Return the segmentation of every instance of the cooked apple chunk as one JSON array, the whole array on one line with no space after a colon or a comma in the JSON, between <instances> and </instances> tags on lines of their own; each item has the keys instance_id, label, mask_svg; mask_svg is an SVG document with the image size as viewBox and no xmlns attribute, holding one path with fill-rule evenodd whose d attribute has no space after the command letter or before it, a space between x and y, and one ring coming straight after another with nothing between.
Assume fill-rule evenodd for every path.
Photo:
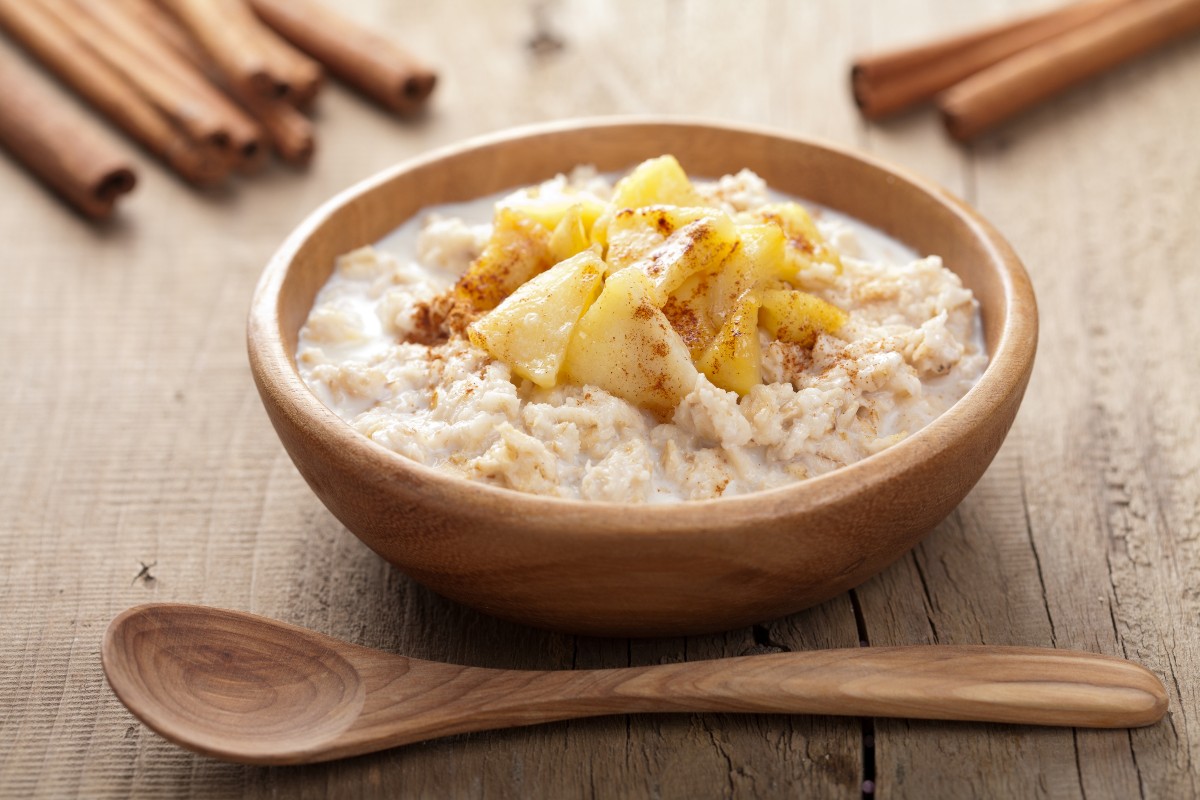
<instances>
[{"instance_id":1,"label":"cooked apple chunk","mask_svg":"<svg viewBox=\"0 0 1200 800\"><path fill-rule=\"evenodd\" d=\"M572 206L555 227L548 244L552 258L556 264L588 249L591 245L585 220L581 206Z\"/></svg>"},{"instance_id":2,"label":"cooked apple chunk","mask_svg":"<svg viewBox=\"0 0 1200 800\"><path fill-rule=\"evenodd\" d=\"M796 271L809 267L815 262L823 262L834 266L839 275L842 271L842 266L838 252L823 237L809 213L802 205L794 202L784 202L764 206L751 212L751 217L778 225L786 236L788 258Z\"/></svg>"},{"instance_id":3,"label":"cooked apple chunk","mask_svg":"<svg viewBox=\"0 0 1200 800\"><path fill-rule=\"evenodd\" d=\"M726 318L741 302L748 293L756 292L792 274L793 269L787 262L785 237L781 229L775 224L737 225L739 245L720 267L711 286L709 310L715 324L721 326Z\"/></svg>"},{"instance_id":4,"label":"cooked apple chunk","mask_svg":"<svg viewBox=\"0 0 1200 800\"><path fill-rule=\"evenodd\" d=\"M567 380L603 389L651 412L661 420L669 419L682 398L693 389L698 375L686 346L652 298L652 286L648 277L637 269L628 268L608 277L599 296L579 321L567 350L563 373Z\"/></svg>"},{"instance_id":5,"label":"cooked apple chunk","mask_svg":"<svg viewBox=\"0 0 1200 800\"><path fill-rule=\"evenodd\" d=\"M639 208L625 208L617 210L597 224L595 240L606 246L605 259L610 266L610 273L630 265L646 256L682 227L706 217L714 216L721 213L712 208L653 205Z\"/></svg>"},{"instance_id":6,"label":"cooked apple chunk","mask_svg":"<svg viewBox=\"0 0 1200 800\"><path fill-rule=\"evenodd\" d=\"M759 320L762 326L773 338L811 348L820 333L835 333L848 319L846 313L837 307L808 293L787 289L773 289L763 292Z\"/></svg>"},{"instance_id":7,"label":"cooked apple chunk","mask_svg":"<svg viewBox=\"0 0 1200 800\"><path fill-rule=\"evenodd\" d=\"M696 365L709 379L713 384L723 389L745 395L755 386L762 383L761 363L762 355L758 332L759 300L752 293L741 299L727 316L720 331L701 357L697 360Z\"/></svg>"},{"instance_id":8,"label":"cooked apple chunk","mask_svg":"<svg viewBox=\"0 0 1200 800\"><path fill-rule=\"evenodd\" d=\"M513 196L502 201L498 208L506 208L522 216L537 222L549 231L554 231L568 214L576 214L581 220L586 231L590 232L596 221L608 208L608 204L589 194L567 194L546 196Z\"/></svg>"},{"instance_id":9,"label":"cooked apple chunk","mask_svg":"<svg viewBox=\"0 0 1200 800\"><path fill-rule=\"evenodd\" d=\"M644 273L650 280L651 296L656 307L662 307L670 294L692 275L701 271L718 269L739 243L736 227L727 215L718 214L699 219L682 227L670 236L660 245L630 267ZM610 263L610 273L615 271Z\"/></svg>"},{"instance_id":10,"label":"cooked apple chunk","mask_svg":"<svg viewBox=\"0 0 1200 800\"><path fill-rule=\"evenodd\" d=\"M703 202L676 158L669 154L643 161L630 174L618 181L614 189L611 205L614 209L635 208L659 204L689 207L703 206Z\"/></svg>"},{"instance_id":11,"label":"cooked apple chunk","mask_svg":"<svg viewBox=\"0 0 1200 800\"><path fill-rule=\"evenodd\" d=\"M662 309L672 326L687 346L694 361L700 358L716 336L720 326L713 322L711 297L712 288L719 276L719 271L706 270L692 275L669 296Z\"/></svg>"},{"instance_id":12,"label":"cooked apple chunk","mask_svg":"<svg viewBox=\"0 0 1200 800\"><path fill-rule=\"evenodd\" d=\"M514 373L546 388L555 385L576 325L600 292L603 279L604 264L594 252L588 250L558 264L520 286L493 310L470 325L467 330L471 342L510 367Z\"/></svg>"},{"instance_id":13,"label":"cooked apple chunk","mask_svg":"<svg viewBox=\"0 0 1200 800\"><path fill-rule=\"evenodd\" d=\"M524 283L553 265L554 261L550 248L551 233L537 221L512 209L500 207L495 214L492 234L479 257L473 261L455 287L455 299L468 303L481 312L493 309L506 297Z\"/></svg>"}]
</instances>

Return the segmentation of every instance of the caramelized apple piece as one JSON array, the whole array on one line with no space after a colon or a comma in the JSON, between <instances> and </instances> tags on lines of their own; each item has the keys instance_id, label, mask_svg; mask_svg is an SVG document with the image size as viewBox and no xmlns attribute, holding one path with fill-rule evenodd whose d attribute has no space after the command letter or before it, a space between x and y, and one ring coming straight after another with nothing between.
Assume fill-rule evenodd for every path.
<instances>
[{"instance_id":1,"label":"caramelized apple piece","mask_svg":"<svg viewBox=\"0 0 1200 800\"><path fill-rule=\"evenodd\" d=\"M762 383L761 364L762 356L758 330L759 302L752 292L743 297L726 317L721 329L704 353L696 362L696 366L718 387L744 395L753 387Z\"/></svg>"},{"instance_id":2,"label":"caramelized apple piece","mask_svg":"<svg viewBox=\"0 0 1200 800\"><path fill-rule=\"evenodd\" d=\"M579 321L568 347L562 373L568 381L598 387L652 412L661 420L669 419L681 399L694 387L698 374L684 343L652 299L652 285L645 274L634 268L628 268L608 277L600 295Z\"/></svg>"},{"instance_id":3,"label":"caramelized apple piece","mask_svg":"<svg viewBox=\"0 0 1200 800\"><path fill-rule=\"evenodd\" d=\"M714 339L719 329L713 322L711 312L713 287L719 278L719 271L705 270L692 275L669 296L662 309L669 322L685 343L694 361L698 360Z\"/></svg>"},{"instance_id":4,"label":"caramelized apple piece","mask_svg":"<svg viewBox=\"0 0 1200 800\"><path fill-rule=\"evenodd\" d=\"M666 155L647 160L638 165L630 174L620 180L614 188L611 204L614 209L635 208L658 204L681 206L700 206L704 204L677 160L672 155Z\"/></svg>"},{"instance_id":5,"label":"caramelized apple piece","mask_svg":"<svg viewBox=\"0 0 1200 800\"><path fill-rule=\"evenodd\" d=\"M589 234L596 221L607 209L609 205L589 194L558 194L546 197L536 196L507 198L499 204L499 208L507 208L522 216L537 222L550 231L555 230L569 213L577 214Z\"/></svg>"},{"instance_id":6,"label":"caramelized apple piece","mask_svg":"<svg viewBox=\"0 0 1200 800\"><path fill-rule=\"evenodd\" d=\"M767 205L750 213L759 219L776 224L782 229L787 240L787 248L788 258L797 272L810 266L815 262L823 262L834 266L839 275L843 268L837 251L824 239L810 215L804 207L794 201Z\"/></svg>"},{"instance_id":7,"label":"caramelized apple piece","mask_svg":"<svg viewBox=\"0 0 1200 800\"><path fill-rule=\"evenodd\" d=\"M493 310L470 325L467 330L471 342L511 368L514 373L546 388L555 386L575 326L595 300L601 289L604 264L590 249L560 263L520 286Z\"/></svg>"},{"instance_id":8,"label":"caramelized apple piece","mask_svg":"<svg viewBox=\"0 0 1200 800\"><path fill-rule=\"evenodd\" d=\"M670 236L660 245L630 267L643 273L650 279L651 295L656 306L661 307L666 303L668 296L693 274L707 270L717 270L738 244L736 227L727 215L718 214L714 216L707 216L685 225Z\"/></svg>"},{"instance_id":9,"label":"caramelized apple piece","mask_svg":"<svg viewBox=\"0 0 1200 800\"><path fill-rule=\"evenodd\" d=\"M455 287L455 299L468 303L477 310L486 311L494 308L518 287L551 266L554 262L550 249L550 232L538 222L509 208L499 208L495 215L492 234L482 253L469 267Z\"/></svg>"},{"instance_id":10,"label":"caramelized apple piece","mask_svg":"<svg viewBox=\"0 0 1200 800\"><path fill-rule=\"evenodd\" d=\"M549 247L552 258L556 264L588 249L591 245L581 206L572 206L566 213L555 228L549 241Z\"/></svg>"},{"instance_id":11,"label":"caramelized apple piece","mask_svg":"<svg viewBox=\"0 0 1200 800\"><path fill-rule=\"evenodd\" d=\"M774 224L737 225L740 244L721 267L712 286L709 310L715 324L720 327L729 313L735 308L748 293L757 292L791 274L793 269L788 263L785 237L780 227Z\"/></svg>"},{"instance_id":12,"label":"caramelized apple piece","mask_svg":"<svg viewBox=\"0 0 1200 800\"><path fill-rule=\"evenodd\" d=\"M609 273L614 272L636 262L664 243L668 238L681 228L700 219L719 214L714 209L695 207L679 207L660 205L652 205L639 208L614 209L613 213L600 221L594 230L594 240L606 246L605 259L610 266Z\"/></svg>"},{"instance_id":13,"label":"caramelized apple piece","mask_svg":"<svg viewBox=\"0 0 1200 800\"><path fill-rule=\"evenodd\" d=\"M787 289L774 289L763 292L759 320L763 328L774 338L782 341L795 343L805 347L811 347L820 333L835 333L848 320L848 315L837 307L808 293Z\"/></svg>"}]
</instances>

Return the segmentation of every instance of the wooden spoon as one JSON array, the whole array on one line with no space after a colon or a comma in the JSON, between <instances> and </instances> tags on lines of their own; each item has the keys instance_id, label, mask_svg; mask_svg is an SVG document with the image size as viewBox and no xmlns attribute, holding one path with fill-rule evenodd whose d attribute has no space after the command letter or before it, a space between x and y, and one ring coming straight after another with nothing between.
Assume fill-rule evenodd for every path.
<instances>
[{"instance_id":1,"label":"wooden spoon","mask_svg":"<svg viewBox=\"0 0 1200 800\"><path fill-rule=\"evenodd\" d=\"M964 720L1089 727L1145 726L1161 719L1168 705L1163 685L1149 670L1115 657L1050 649L978 646L877 647L773 654L622 669L578 671L516 671L449 665L377 651L247 613L181 604L149 604L127 610L112 622L103 641L102 662L113 691L138 718L170 741L213 757L253 764L300 764L360 754L435 737L581 717L637 712L771 712Z\"/></svg>"}]
</instances>

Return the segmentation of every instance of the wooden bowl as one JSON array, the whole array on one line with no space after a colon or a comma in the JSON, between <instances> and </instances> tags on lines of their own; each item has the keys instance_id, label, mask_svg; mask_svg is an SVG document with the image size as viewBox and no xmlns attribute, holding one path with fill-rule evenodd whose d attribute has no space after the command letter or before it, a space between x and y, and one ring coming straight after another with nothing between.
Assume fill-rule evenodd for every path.
<instances>
[{"instance_id":1,"label":"wooden bowl","mask_svg":"<svg viewBox=\"0 0 1200 800\"><path fill-rule=\"evenodd\" d=\"M258 285L249 318L249 350L253 374L275 429L303 477L333 514L382 557L439 594L502 618L569 632L605 635L679 635L733 628L795 612L858 585L905 553L960 502L989 465L1014 419L1033 365L1037 328L1035 299L1023 266L999 234L964 203L917 176L842 149L759 129L675 120L592 120L524 129L480 139L401 164L340 194L305 220L270 261ZM901 443L852 465L784 488L707 501L653 506L563 500L536 496L476 483L417 464L368 440L326 408L301 381L294 361L297 334L338 255L376 241L426 206L467 200L543 180L585 162L607 171L631 168L643 158L674 153L690 174L713 177L748 167L777 189L852 215L924 253L941 255L979 299L990 363L978 384L944 415Z\"/></svg>"}]
</instances>

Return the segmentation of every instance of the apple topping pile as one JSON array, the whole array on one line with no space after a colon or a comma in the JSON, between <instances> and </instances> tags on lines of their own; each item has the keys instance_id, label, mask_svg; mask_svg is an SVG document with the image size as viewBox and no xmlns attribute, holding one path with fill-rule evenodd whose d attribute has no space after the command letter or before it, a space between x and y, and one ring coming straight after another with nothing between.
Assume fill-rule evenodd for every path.
<instances>
[{"instance_id":1,"label":"apple topping pile","mask_svg":"<svg viewBox=\"0 0 1200 800\"><path fill-rule=\"evenodd\" d=\"M843 310L797 288L800 273L817 261L842 269L837 254L822 237L806 209L791 201L731 214L706 203L672 155L646 161L617 183L607 204L588 194L505 202L496 211L490 240L453 289L453 302L470 308L475 320L466 328L470 341L519 375L544 388L567 382L596 386L666 419L694 387L700 371L717 387L744 395L762 382L760 328L772 339L811 348L820 333L835 333L847 319Z\"/></svg>"}]
</instances>

